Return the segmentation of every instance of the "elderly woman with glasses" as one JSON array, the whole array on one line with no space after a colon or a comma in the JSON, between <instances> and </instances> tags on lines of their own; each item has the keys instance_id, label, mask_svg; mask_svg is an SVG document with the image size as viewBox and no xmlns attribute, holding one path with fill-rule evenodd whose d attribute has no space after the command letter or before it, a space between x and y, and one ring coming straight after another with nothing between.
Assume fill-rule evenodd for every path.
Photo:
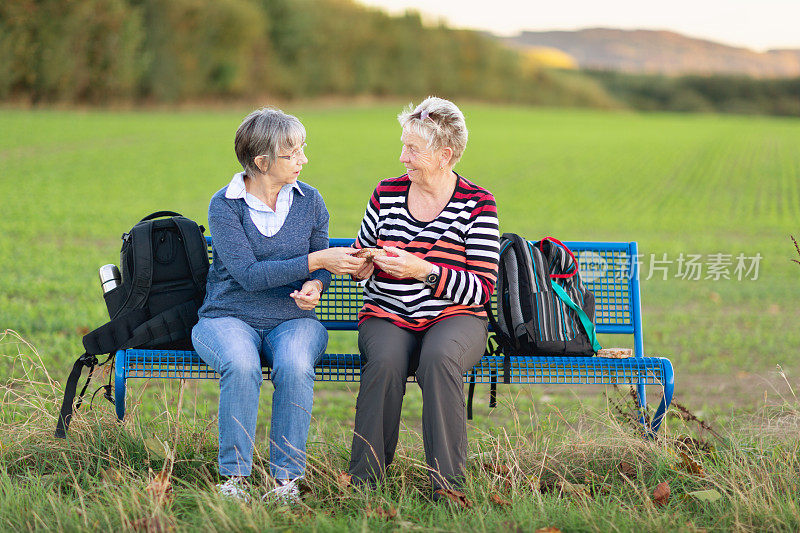
<instances>
[{"instance_id":1,"label":"elderly woman with glasses","mask_svg":"<svg viewBox=\"0 0 800 533\"><path fill-rule=\"evenodd\" d=\"M297 179L307 159L304 153L306 130L297 118L274 109L260 109L245 117L235 135L235 153L243 169L211 198L208 217L213 243L213 261L208 275L206 296L192 334L193 345L202 359L220 375L219 425L219 472L228 480L217 486L223 495L248 500L245 481L252 469L256 423L263 365L269 366L274 387L269 444L269 467L277 486L270 493L280 499L296 499L298 492L296 480L304 474L307 438L313 401L314 367L327 346L327 332L317 319L314 311L333 274L353 274L363 267L365 261L351 256L353 249L329 248L328 233L329 214L318 190Z\"/></svg>"},{"instance_id":2,"label":"elderly woman with glasses","mask_svg":"<svg viewBox=\"0 0 800 533\"><path fill-rule=\"evenodd\" d=\"M476 364L484 352L487 336L487 319L483 306L491 297L497 277L499 239L496 206L493 194L453 171L467 144L467 130L463 113L452 102L431 96L414 109L409 108L397 117L402 127L400 161L406 168L405 175L381 181L371 195L356 241L356 248L382 248L383 252L372 252L373 259L353 277L366 280L363 306L359 318L359 348L363 359L349 471L355 484L381 482L387 466L392 462L398 440L400 416L407 376L415 374L423 395L422 436L434 499L439 499L445 490L457 490L463 485L467 448L463 373Z\"/></svg>"}]
</instances>

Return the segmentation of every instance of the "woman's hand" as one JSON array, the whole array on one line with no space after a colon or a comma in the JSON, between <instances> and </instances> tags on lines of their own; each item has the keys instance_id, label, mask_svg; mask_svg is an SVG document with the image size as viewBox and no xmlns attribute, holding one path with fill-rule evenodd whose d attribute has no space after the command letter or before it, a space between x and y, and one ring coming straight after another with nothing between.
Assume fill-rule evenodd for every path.
<instances>
[{"instance_id":1,"label":"woman's hand","mask_svg":"<svg viewBox=\"0 0 800 533\"><path fill-rule=\"evenodd\" d=\"M372 260L367 260L360 270L354 274L351 274L351 278L355 281L361 281L371 277L374 271L374 264Z\"/></svg>"},{"instance_id":2,"label":"woman's hand","mask_svg":"<svg viewBox=\"0 0 800 533\"><path fill-rule=\"evenodd\" d=\"M390 246L382 248L388 253L386 256L378 256L373 259L374 263L386 273L398 279L413 278L420 281L424 281L433 268L433 264L410 253L402 249Z\"/></svg>"},{"instance_id":3,"label":"woman's hand","mask_svg":"<svg viewBox=\"0 0 800 533\"><path fill-rule=\"evenodd\" d=\"M356 274L364 265L366 259L354 257L350 254L356 253L356 249L351 247L347 248L343 247L333 247L310 253L308 257L309 271L321 269L325 269L334 274Z\"/></svg>"},{"instance_id":4,"label":"woman's hand","mask_svg":"<svg viewBox=\"0 0 800 533\"><path fill-rule=\"evenodd\" d=\"M300 291L293 291L290 295L295 301L298 307L303 310L312 310L317 306L320 300L322 287L322 282L318 280L309 280L304 283Z\"/></svg>"}]
</instances>

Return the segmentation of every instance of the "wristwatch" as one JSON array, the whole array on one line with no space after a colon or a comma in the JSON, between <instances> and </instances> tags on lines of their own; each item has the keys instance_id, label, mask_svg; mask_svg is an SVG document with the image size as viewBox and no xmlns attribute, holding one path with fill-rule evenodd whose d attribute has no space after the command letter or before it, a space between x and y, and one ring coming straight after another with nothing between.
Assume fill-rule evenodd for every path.
<instances>
[{"instance_id":1,"label":"wristwatch","mask_svg":"<svg viewBox=\"0 0 800 533\"><path fill-rule=\"evenodd\" d=\"M438 285L440 278L440 270L437 265L433 265L431 272L426 276L424 282L428 287L434 288Z\"/></svg>"}]
</instances>

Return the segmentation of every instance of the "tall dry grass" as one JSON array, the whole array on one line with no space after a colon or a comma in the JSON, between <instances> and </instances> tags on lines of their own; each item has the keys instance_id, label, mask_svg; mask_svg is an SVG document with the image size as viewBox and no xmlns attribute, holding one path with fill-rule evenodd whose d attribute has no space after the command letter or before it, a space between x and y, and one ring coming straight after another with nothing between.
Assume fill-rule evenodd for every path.
<instances>
[{"instance_id":1,"label":"tall dry grass","mask_svg":"<svg viewBox=\"0 0 800 533\"><path fill-rule=\"evenodd\" d=\"M387 482L376 490L351 488L342 474L349 457L349 443L338 434L311 443L302 504L288 507L261 503L259 496L270 486L267 457L258 445L251 482L253 503L245 505L216 496L216 425L182 407L191 400L182 387L164 394L162 414L145 418L134 407L124 423L118 423L109 408L81 409L75 416L68 440L54 439L53 432L62 392L34 347L9 329L0 338L1 367L7 370L0 414L0 528L11 530L47 530L68 531L104 529L137 531L304 530L312 531L345 530L529 531L552 526L564 531L796 531L800 526L798 495L800 491L800 411L794 395L737 421L736 425L719 429L710 421L701 421L687 408L673 410L663 431L654 439L643 439L635 423L634 402L627 391L609 390L609 406L605 411L524 416L520 414L502 431L480 432L471 442L465 498L432 504L420 436L406 428L395 461L389 469ZM654 490L663 482L669 486L669 498Z\"/></svg>"}]
</instances>

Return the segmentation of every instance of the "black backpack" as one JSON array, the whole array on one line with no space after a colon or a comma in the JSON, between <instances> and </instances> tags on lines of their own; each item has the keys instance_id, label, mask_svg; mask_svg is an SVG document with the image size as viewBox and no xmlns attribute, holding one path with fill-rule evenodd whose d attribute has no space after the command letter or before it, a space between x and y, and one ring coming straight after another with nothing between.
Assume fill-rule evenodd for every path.
<instances>
[{"instance_id":1,"label":"black backpack","mask_svg":"<svg viewBox=\"0 0 800 533\"><path fill-rule=\"evenodd\" d=\"M110 354L103 364L111 360L117 350L131 348L155 348L191 350L191 330L198 320L197 312L203 302L209 265L208 250L203 227L175 212L159 211L144 218L127 233L123 234L120 259L121 283L103 295L111 320L83 337L85 352L75 363L67 380L64 397L56 429L56 437L65 437L73 411L73 402L82 368L89 367L89 375L74 407L79 408L95 367L98 363L97 355ZM111 402L111 377L103 395Z\"/></svg>"},{"instance_id":2,"label":"black backpack","mask_svg":"<svg viewBox=\"0 0 800 533\"><path fill-rule=\"evenodd\" d=\"M533 244L516 234L504 233L500 242L500 260L496 287L497 315L495 319L490 301L484 306L494 333L490 339L487 353L504 356L504 383L510 383L511 359L515 356L592 356L601 348L596 339L594 320L595 299L593 293L584 287L579 272L578 264L573 254L563 243L552 237L546 237ZM470 380L468 415L471 419L471 405L474 392L474 375ZM490 407L496 406L496 385L492 384L490 394Z\"/></svg>"}]
</instances>

